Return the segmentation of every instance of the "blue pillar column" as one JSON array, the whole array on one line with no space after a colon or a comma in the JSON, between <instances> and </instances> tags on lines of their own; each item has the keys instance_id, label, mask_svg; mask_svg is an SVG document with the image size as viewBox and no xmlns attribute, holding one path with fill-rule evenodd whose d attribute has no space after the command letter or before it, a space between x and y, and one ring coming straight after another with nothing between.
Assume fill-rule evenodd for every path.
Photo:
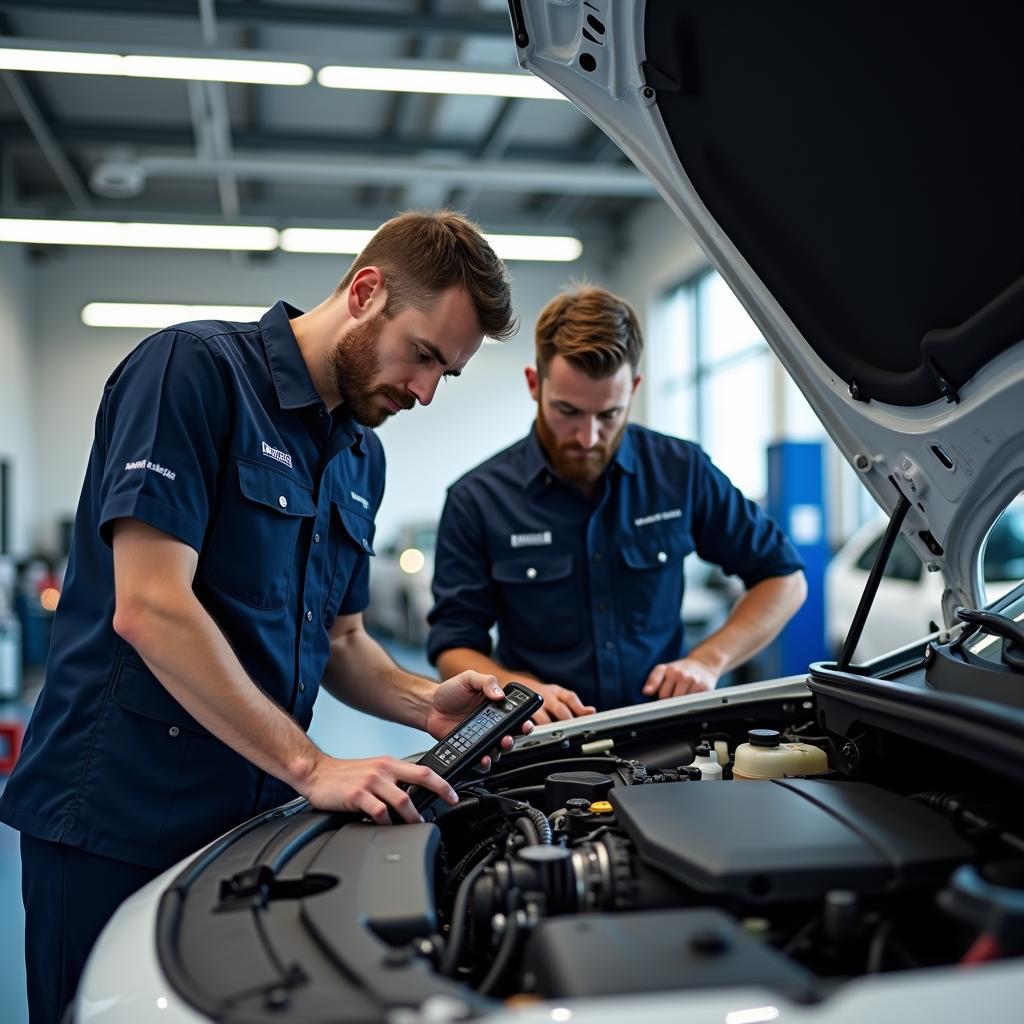
<instances>
[{"instance_id":1,"label":"blue pillar column","mask_svg":"<svg viewBox=\"0 0 1024 1024\"><path fill-rule=\"evenodd\" d=\"M825 637L824 576L830 553L827 541L824 466L824 445L820 442L783 441L768 446L768 487L767 510L784 531L805 563L808 588L807 600L762 658L771 677L803 673L811 661L822 660L829 656Z\"/></svg>"}]
</instances>

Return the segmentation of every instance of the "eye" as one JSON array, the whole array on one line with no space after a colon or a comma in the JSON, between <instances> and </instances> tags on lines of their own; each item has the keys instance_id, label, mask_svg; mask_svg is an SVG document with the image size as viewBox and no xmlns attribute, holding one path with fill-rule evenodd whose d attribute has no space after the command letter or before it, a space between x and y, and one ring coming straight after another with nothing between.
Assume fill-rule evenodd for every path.
<instances>
[{"instance_id":1,"label":"eye","mask_svg":"<svg viewBox=\"0 0 1024 1024\"><path fill-rule=\"evenodd\" d=\"M599 414L599 418L604 422L612 422L617 419L619 414L618 411L610 411Z\"/></svg>"},{"instance_id":2,"label":"eye","mask_svg":"<svg viewBox=\"0 0 1024 1024\"><path fill-rule=\"evenodd\" d=\"M414 346L416 361L419 363L433 362L433 356L428 352L418 346Z\"/></svg>"}]
</instances>

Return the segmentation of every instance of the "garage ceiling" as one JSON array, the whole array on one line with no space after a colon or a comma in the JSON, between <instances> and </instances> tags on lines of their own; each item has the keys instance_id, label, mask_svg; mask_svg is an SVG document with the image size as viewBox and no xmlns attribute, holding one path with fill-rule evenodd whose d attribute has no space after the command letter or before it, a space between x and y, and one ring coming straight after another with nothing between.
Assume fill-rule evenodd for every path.
<instances>
[{"instance_id":1,"label":"garage ceiling","mask_svg":"<svg viewBox=\"0 0 1024 1024\"><path fill-rule=\"evenodd\" d=\"M490 229L559 233L569 229L579 237L606 240L651 192L649 184L581 113L561 100L328 89L315 82L297 87L199 82L5 70L0 75L0 216L249 222L266 224L371 227L400 209L452 205L465 210ZM513 72L517 70L505 0L39 0L0 3L0 46L202 56L227 51L246 57L306 62L316 69L327 64L458 66Z\"/></svg>"}]
</instances>

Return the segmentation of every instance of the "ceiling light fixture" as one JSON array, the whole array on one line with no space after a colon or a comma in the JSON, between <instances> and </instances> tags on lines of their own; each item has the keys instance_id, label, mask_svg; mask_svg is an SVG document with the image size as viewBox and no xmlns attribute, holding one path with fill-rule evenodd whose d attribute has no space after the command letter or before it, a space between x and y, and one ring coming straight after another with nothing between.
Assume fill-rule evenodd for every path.
<instances>
[{"instance_id":1,"label":"ceiling light fixture","mask_svg":"<svg viewBox=\"0 0 1024 1024\"><path fill-rule=\"evenodd\" d=\"M404 67L326 66L317 72L317 81L324 87L338 89L489 96L565 100L563 96L542 80L530 74Z\"/></svg>"},{"instance_id":2,"label":"ceiling light fixture","mask_svg":"<svg viewBox=\"0 0 1024 1024\"><path fill-rule=\"evenodd\" d=\"M368 229L287 228L280 231L268 226L203 224L38 220L0 218L0 242L40 245L68 245L238 251L271 251L278 248L291 253L355 255L362 250L375 232ZM580 239L569 236L501 234L485 234L486 238L500 258L507 260L553 262L573 262L581 256L583 248Z\"/></svg>"},{"instance_id":3,"label":"ceiling light fixture","mask_svg":"<svg viewBox=\"0 0 1024 1024\"><path fill-rule=\"evenodd\" d=\"M278 246L278 231L272 227L204 224L37 220L0 218L0 241L30 244L44 244L243 251L272 251Z\"/></svg>"},{"instance_id":4,"label":"ceiling light fixture","mask_svg":"<svg viewBox=\"0 0 1024 1024\"><path fill-rule=\"evenodd\" d=\"M81 312L82 323L89 327L148 329L164 328L168 325L196 320L217 320L249 322L259 320L266 311L266 306L172 304L154 303L103 302L90 302L84 306Z\"/></svg>"},{"instance_id":5,"label":"ceiling light fixture","mask_svg":"<svg viewBox=\"0 0 1024 1024\"><path fill-rule=\"evenodd\" d=\"M581 257L583 246L579 239L569 236L486 234L486 238L498 256L505 260L571 262ZM282 250L295 253L343 254L355 254L361 251L374 232L348 229L286 228L281 231L280 246Z\"/></svg>"},{"instance_id":6,"label":"ceiling light fixture","mask_svg":"<svg viewBox=\"0 0 1024 1024\"><path fill-rule=\"evenodd\" d=\"M300 86L309 83L313 76L312 68L305 63L170 55L126 55L110 53L12 48L0 48L0 70L97 75L271 85Z\"/></svg>"}]
</instances>

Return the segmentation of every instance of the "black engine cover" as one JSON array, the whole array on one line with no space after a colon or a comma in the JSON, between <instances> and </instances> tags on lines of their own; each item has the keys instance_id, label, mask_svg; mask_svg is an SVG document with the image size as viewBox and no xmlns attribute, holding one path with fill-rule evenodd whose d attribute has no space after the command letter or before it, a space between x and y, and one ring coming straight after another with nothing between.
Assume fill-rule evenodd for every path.
<instances>
[{"instance_id":1,"label":"black engine cover","mask_svg":"<svg viewBox=\"0 0 1024 1024\"><path fill-rule=\"evenodd\" d=\"M805 1001L814 997L814 979L809 972L762 942L747 936L727 914L711 908L620 914L593 914L542 920L526 945L523 967L527 987L546 998L564 998L702 988L753 986L780 992L794 1000Z\"/></svg>"},{"instance_id":2,"label":"black engine cover","mask_svg":"<svg viewBox=\"0 0 1024 1024\"><path fill-rule=\"evenodd\" d=\"M851 888L864 893L879 893L942 882L956 865L972 859L973 852L944 817L912 800L867 784L801 779L754 782L684 783L616 788L609 795L620 823L636 846L641 859L698 892L762 902L816 898L832 888Z\"/></svg>"}]
</instances>

